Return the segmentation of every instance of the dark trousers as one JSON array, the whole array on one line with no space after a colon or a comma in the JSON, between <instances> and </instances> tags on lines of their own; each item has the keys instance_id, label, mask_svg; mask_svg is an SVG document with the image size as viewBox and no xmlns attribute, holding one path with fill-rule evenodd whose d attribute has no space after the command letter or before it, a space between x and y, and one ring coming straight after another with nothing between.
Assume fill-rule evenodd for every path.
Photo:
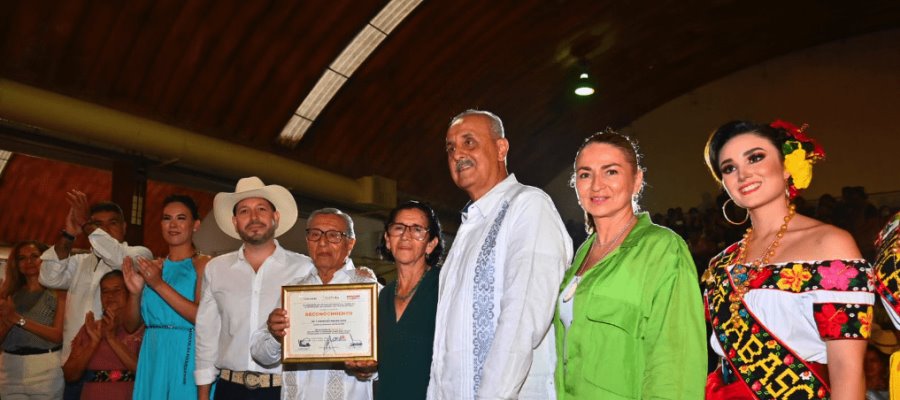
<instances>
[{"instance_id":1,"label":"dark trousers","mask_svg":"<svg viewBox=\"0 0 900 400\"><path fill-rule=\"evenodd\" d=\"M246 386L227 381L223 379L219 379L216 384L214 400L280 400L281 387L266 388L248 389Z\"/></svg>"},{"instance_id":2,"label":"dark trousers","mask_svg":"<svg viewBox=\"0 0 900 400\"><path fill-rule=\"evenodd\" d=\"M79 380L79 381L73 383L67 382L65 384L63 398L63 400L79 400L81 396L82 386L83 388L83 382Z\"/></svg>"}]
</instances>

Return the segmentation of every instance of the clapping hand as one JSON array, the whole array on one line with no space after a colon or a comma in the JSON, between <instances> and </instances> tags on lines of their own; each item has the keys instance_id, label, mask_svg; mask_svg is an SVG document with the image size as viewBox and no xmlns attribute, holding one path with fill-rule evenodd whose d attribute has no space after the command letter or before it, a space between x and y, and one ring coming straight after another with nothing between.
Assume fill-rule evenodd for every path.
<instances>
[{"instance_id":1,"label":"clapping hand","mask_svg":"<svg viewBox=\"0 0 900 400\"><path fill-rule=\"evenodd\" d=\"M88 221L89 213L89 206L86 194L78 190L72 190L66 194L70 208L66 218L65 229L69 234L76 236L82 233L84 224Z\"/></svg>"},{"instance_id":2,"label":"clapping hand","mask_svg":"<svg viewBox=\"0 0 900 400\"><path fill-rule=\"evenodd\" d=\"M116 338L117 318L118 310L105 310L103 317L101 321L102 322L101 327L102 337L109 341Z\"/></svg>"},{"instance_id":3,"label":"clapping hand","mask_svg":"<svg viewBox=\"0 0 900 400\"><path fill-rule=\"evenodd\" d=\"M131 294L138 295L142 292L145 282L144 278L141 276L141 272L134 265L131 257L124 257L122 265L122 270L126 287Z\"/></svg>"},{"instance_id":4,"label":"clapping hand","mask_svg":"<svg viewBox=\"0 0 900 400\"><path fill-rule=\"evenodd\" d=\"M162 259L157 259L149 260L138 256L137 261L141 269L139 269L141 276L146 284L155 289L159 284L163 282L162 277Z\"/></svg>"},{"instance_id":5,"label":"clapping hand","mask_svg":"<svg viewBox=\"0 0 900 400\"><path fill-rule=\"evenodd\" d=\"M95 344L99 343L101 341L103 334L103 320L95 321L94 315L92 311L88 311L85 316L84 324L85 330L92 343Z\"/></svg>"}]
</instances>

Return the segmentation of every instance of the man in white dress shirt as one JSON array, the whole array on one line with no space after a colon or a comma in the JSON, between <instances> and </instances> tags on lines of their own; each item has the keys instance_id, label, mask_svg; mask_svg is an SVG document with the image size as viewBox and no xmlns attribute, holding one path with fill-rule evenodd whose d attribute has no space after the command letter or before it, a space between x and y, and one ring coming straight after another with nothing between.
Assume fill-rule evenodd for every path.
<instances>
[{"instance_id":1,"label":"man in white dress shirt","mask_svg":"<svg viewBox=\"0 0 900 400\"><path fill-rule=\"evenodd\" d=\"M61 362L65 363L71 351L72 341L84 322L86 313L91 311L96 315L102 315L99 284L103 275L113 270L119 270L125 257L137 257L152 258L151 250L140 246L130 246L124 241L127 225L122 209L116 204L111 202L99 202L88 207L87 195L77 190L73 190L67 194L67 200L70 206L63 229L56 244L42 254L42 263L39 277L41 284L49 288L67 290L67 297L63 327L63 339L61 355ZM81 233L88 235L91 246L91 253L71 255L72 244ZM65 398L79 398L81 390L81 383L66 384Z\"/></svg>"},{"instance_id":2,"label":"man in white dress shirt","mask_svg":"<svg viewBox=\"0 0 900 400\"><path fill-rule=\"evenodd\" d=\"M446 134L446 148L451 176L456 185L467 193L471 200L462 211L462 222L441 271L433 359L427 399L554 399L555 342L551 323L559 286L572 255L571 241L550 197L539 189L523 185L507 172L506 158L509 147L500 118L488 111L469 110L453 118Z\"/></svg>"},{"instance_id":3,"label":"man in white dress shirt","mask_svg":"<svg viewBox=\"0 0 900 400\"><path fill-rule=\"evenodd\" d=\"M312 212L308 220L306 237L309 250L315 269L291 284L298 285L320 285L356 283L375 283L376 279L369 269L362 267L359 273L349 256L356 242L352 219L345 213L335 208L325 208ZM315 399L330 400L371 400L373 397L371 375L349 372L342 363L322 363L318 364L295 364L284 367L281 398L287 400ZM280 306L269 315L267 326L254 333L251 350L254 360L263 365L280 365L282 342L289 326L286 311Z\"/></svg>"},{"instance_id":4,"label":"man in white dress shirt","mask_svg":"<svg viewBox=\"0 0 900 400\"><path fill-rule=\"evenodd\" d=\"M277 185L265 185L258 177L248 177L238 182L234 193L218 193L214 200L214 213L217 224L227 235L243 240L241 249L211 259L204 272L201 297L196 320L196 368L194 372L200 400L208 399L211 385L218 375L215 393L215 399L259 399L274 400L280 398L281 380L281 366L265 367L254 362L250 355L250 341L252 333L265 326L266 315L280 302L281 286L308 274L313 268L310 258L285 249L274 239L290 229L296 221L298 212L294 198L285 188Z\"/></svg>"}]
</instances>

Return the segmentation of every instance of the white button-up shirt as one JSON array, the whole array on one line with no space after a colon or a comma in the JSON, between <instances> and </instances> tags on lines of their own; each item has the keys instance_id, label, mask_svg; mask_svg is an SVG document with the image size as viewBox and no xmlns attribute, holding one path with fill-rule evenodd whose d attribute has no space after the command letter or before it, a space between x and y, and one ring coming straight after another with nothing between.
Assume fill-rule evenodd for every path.
<instances>
[{"instance_id":1,"label":"white button-up shirt","mask_svg":"<svg viewBox=\"0 0 900 400\"><path fill-rule=\"evenodd\" d=\"M71 343L83 324L87 312L92 311L97 319L102 318L99 283L103 275L111 271L120 269L125 256L152 259L152 254L149 249L139 246L130 246L126 243L120 242L101 229L95 229L88 237L93 253L71 255L61 261L52 247L42 254L42 263L39 278L42 285L49 288L68 290L67 295L63 328L63 341L60 356L63 363L66 361L71 351Z\"/></svg>"},{"instance_id":2,"label":"white button-up shirt","mask_svg":"<svg viewBox=\"0 0 900 400\"><path fill-rule=\"evenodd\" d=\"M551 324L558 289L572 255L571 240L549 196L541 190L518 183L512 174L482 197L468 206L462 217L462 223L441 271L433 358L427 399L555 399L553 376L555 365L555 341Z\"/></svg>"},{"instance_id":3,"label":"white button-up shirt","mask_svg":"<svg viewBox=\"0 0 900 400\"><path fill-rule=\"evenodd\" d=\"M349 373L338 363L339 368L335 369L335 362L326 364L299 364L289 366L283 373L281 398L285 400L369 400L373 399L372 380L361 381ZM254 359L262 365L281 364L282 346L268 331L264 326L253 334L251 351ZM371 283L377 282L373 276L359 276L352 261L348 258L343 267L335 273L328 284ZM290 284L293 285L323 285L317 270L313 269L309 274ZM278 306L281 307L280 300Z\"/></svg>"},{"instance_id":4,"label":"white button-up shirt","mask_svg":"<svg viewBox=\"0 0 900 400\"><path fill-rule=\"evenodd\" d=\"M286 250L276 240L276 248L273 254L267 258L256 273L245 259L242 246L238 251L221 255L209 261L204 273L201 298L196 319L196 362L195 379L198 386L214 382L220 368L236 371L253 371L265 373L282 373L280 364L270 368L263 367L252 360L250 354L251 334L265 325L268 315L280 303L281 287L306 275L314 268L309 257Z\"/></svg>"}]
</instances>

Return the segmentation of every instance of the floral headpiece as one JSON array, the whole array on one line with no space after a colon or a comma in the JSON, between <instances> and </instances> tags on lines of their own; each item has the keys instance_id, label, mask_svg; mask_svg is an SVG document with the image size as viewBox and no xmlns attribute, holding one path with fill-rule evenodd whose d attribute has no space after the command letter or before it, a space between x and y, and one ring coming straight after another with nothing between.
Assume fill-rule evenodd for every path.
<instances>
[{"instance_id":1,"label":"floral headpiece","mask_svg":"<svg viewBox=\"0 0 900 400\"><path fill-rule=\"evenodd\" d=\"M791 175L788 179L788 188L790 200L798 196L799 191L808 187L812 178L812 165L825 158L825 152L817 142L805 134L806 124L798 127L786 121L776 120L769 125L773 128L785 130L789 138L782 146L782 152L784 156L784 167Z\"/></svg>"}]
</instances>

